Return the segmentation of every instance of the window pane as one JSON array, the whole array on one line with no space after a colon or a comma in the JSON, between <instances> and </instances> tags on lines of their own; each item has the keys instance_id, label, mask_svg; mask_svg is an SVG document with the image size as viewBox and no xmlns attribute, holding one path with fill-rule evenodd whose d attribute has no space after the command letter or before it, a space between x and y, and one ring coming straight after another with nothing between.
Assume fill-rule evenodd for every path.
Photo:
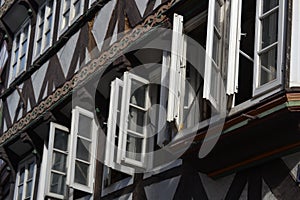
<instances>
[{"instance_id":1,"label":"window pane","mask_svg":"<svg viewBox=\"0 0 300 200\"><path fill-rule=\"evenodd\" d=\"M34 163L33 162L29 164L28 169L28 176L27 180L32 179L33 178L34 168Z\"/></svg>"},{"instance_id":2,"label":"window pane","mask_svg":"<svg viewBox=\"0 0 300 200\"><path fill-rule=\"evenodd\" d=\"M53 152L52 165L52 169L58 171L62 172L66 172L66 163L67 155L57 152Z\"/></svg>"},{"instance_id":3,"label":"window pane","mask_svg":"<svg viewBox=\"0 0 300 200\"><path fill-rule=\"evenodd\" d=\"M69 14L70 14L69 10L63 14L63 21L61 29L65 29L63 28L67 27L69 20Z\"/></svg>"},{"instance_id":4,"label":"window pane","mask_svg":"<svg viewBox=\"0 0 300 200\"><path fill-rule=\"evenodd\" d=\"M19 185L22 184L23 184L24 180L25 168L23 168L20 170L20 174Z\"/></svg>"},{"instance_id":5,"label":"window pane","mask_svg":"<svg viewBox=\"0 0 300 200\"><path fill-rule=\"evenodd\" d=\"M67 151L68 145L68 133L59 129L56 129L55 132L54 144L54 148L57 149L64 151Z\"/></svg>"},{"instance_id":6,"label":"window pane","mask_svg":"<svg viewBox=\"0 0 300 200\"><path fill-rule=\"evenodd\" d=\"M64 195L66 190L66 180L64 175L57 174L53 173L51 173L51 177L50 192L58 194Z\"/></svg>"},{"instance_id":7,"label":"window pane","mask_svg":"<svg viewBox=\"0 0 300 200\"><path fill-rule=\"evenodd\" d=\"M126 157L134 160L141 161L142 144L143 140L144 139L140 138L134 137L128 134L127 136L126 153Z\"/></svg>"},{"instance_id":8,"label":"window pane","mask_svg":"<svg viewBox=\"0 0 300 200\"><path fill-rule=\"evenodd\" d=\"M92 119L84 115L80 114L79 115L79 121L78 130L79 128L78 133L79 135L89 139L91 139L92 123Z\"/></svg>"},{"instance_id":9,"label":"window pane","mask_svg":"<svg viewBox=\"0 0 300 200\"><path fill-rule=\"evenodd\" d=\"M269 51L265 53L260 56L261 60L261 74L260 85L262 85L276 79L277 67L277 61L276 63L277 57L277 46L274 47L276 48L274 48Z\"/></svg>"},{"instance_id":10,"label":"window pane","mask_svg":"<svg viewBox=\"0 0 300 200\"><path fill-rule=\"evenodd\" d=\"M48 47L50 44L51 37L50 39L51 35L50 29L46 34L46 36L45 41L46 39L45 43L45 47Z\"/></svg>"},{"instance_id":11,"label":"window pane","mask_svg":"<svg viewBox=\"0 0 300 200\"><path fill-rule=\"evenodd\" d=\"M65 10L64 8L65 11L69 9L70 8L71 0L65 0L65 8L64 6Z\"/></svg>"},{"instance_id":12,"label":"window pane","mask_svg":"<svg viewBox=\"0 0 300 200\"><path fill-rule=\"evenodd\" d=\"M221 25L220 21L221 13L221 5L220 5L218 0L215 2L215 10L214 23L217 29L220 30Z\"/></svg>"},{"instance_id":13,"label":"window pane","mask_svg":"<svg viewBox=\"0 0 300 200\"><path fill-rule=\"evenodd\" d=\"M78 138L77 140L77 144L76 157L77 158L88 162L90 159L90 150L91 142L88 141L83 139Z\"/></svg>"},{"instance_id":14,"label":"window pane","mask_svg":"<svg viewBox=\"0 0 300 200\"><path fill-rule=\"evenodd\" d=\"M215 30L213 38L213 46L212 59L215 61L216 65L219 65L219 50L220 40Z\"/></svg>"},{"instance_id":15,"label":"window pane","mask_svg":"<svg viewBox=\"0 0 300 200\"><path fill-rule=\"evenodd\" d=\"M145 108L146 104L146 95L147 85L143 85L145 84L135 80L132 80L131 91L130 103L137 105L143 108Z\"/></svg>"},{"instance_id":16,"label":"window pane","mask_svg":"<svg viewBox=\"0 0 300 200\"><path fill-rule=\"evenodd\" d=\"M80 14L81 0L79 0L75 2L74 5L74 18L78 16Z\"/></svg>"},{"instance_id":17,"label":"window pane","mask_svg":"<svg viewBox=\"0 0 300 200\"><path fill-rule=\"evenodd\" d=\"M39 25L39 32L38 37L39 39L42 38L43 31L44 25L43 23Z\"/></svg>"},{"instance_id":18,"label":"window pane","mask_svg":"<svg viewBox=\"0 0 300 200\"><path fill-rule=\"evenodd\" d=\"M32 185L32 181L28 181L30 182L27 182L26 191L25 195L26 194L25 196L26 198L31 197Z\"/></svg>"},{"instance_id":19,"label":"window pane","mask_svg":"<svg viewBox=\"0 0 300 200\"><path fill-rule=\"evenodd\" d=\"M36 55L38 55L41 51L41 45L42 41L40 38L37 42Z\"/></svg>"},{"instance_id":20,"label":"window pane","mask_svg":"<svg viewBox=\"0 0 300 200\"><path fill-rule=\"evenodd\" d=\"M218 99L218 95L219 81L221 78L219 76L218 71L215 65L213 64L212 63L211 79L211 86L210 91L212 92L210 92L212 97L217 101Z\"/></svg>"},{"instance_id":21,"label":"window pane","mask_svg":"<svg viewBox=\"0 0 300 200\"><path fill-rule=\"evenodd\" d=\"M22 200L23 189L23 185L21 186L19 186L18 189L18 200Z\"/></svg>"},{"instance_id":22,"label":"window pane","mask_svg":"<svg viewBox=\"0 0 300 200\"><path fill-rule=\"evenodd\" d=\"M268 16L262 20L262 48L264 48L277 41L278 35L278 27L277 29L278 23L278 13L276 12Z\"/></svg>"},{"instance_id":23,"label":"window pane","mask_svg":"<svg viewBox=\"0 0 300 200\"><path fill-rule=\"evenodd\" d=\"M75 164L75 182L78 183L85 185L88 185L88 175L89 165L78 161L76 161Z\"/></svg>"},{"instance_id":24,"label":"window pane","mask_svg":"<svg viewBox=\"0 0 300 200\"><path fill-rule=\"evenodd\" d=\"M145 120L146 122L146 112L139 109L135 108L131 106L130 106L129 110L128 123L128 129L139 133L142 134L143 134L144 130L144 126L146 125Z\"/></svg>"},{"instance_id":25,"label":"window pane","mask_svg":"<svg viewBox=\"0 0 300 200\"><path fill-rule=\"evenodd\" d=\"M263 13L264 13L270 10L278 5L279 5L279 0L264 0L263 5Z\"/></svg>"}]
</instances>

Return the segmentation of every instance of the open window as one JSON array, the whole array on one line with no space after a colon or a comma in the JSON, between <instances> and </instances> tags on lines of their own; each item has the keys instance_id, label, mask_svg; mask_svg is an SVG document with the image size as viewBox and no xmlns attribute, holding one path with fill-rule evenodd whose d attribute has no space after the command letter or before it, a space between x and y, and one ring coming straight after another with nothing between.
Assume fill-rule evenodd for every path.
<instances>
[{"instance_id":1,"label":"open window","mask_svg":"<svg viewBox=\"0 0 300 200\"><path fill-rule=\"evenodd\" d=\"M277 1L279 0L269 1L260 0L254 1L243 1L233 0L231 3L230 26L230 31L227 82L227 94L231 95L234 94L235 98L234 106L252 99L253 98L264 94L279 87L282 82L282 68L284 47L283 43L284 39L284 24L285 16L284 12L285 8L285 1Z\"/></svg>"},{"instance_id":2,"label":"open window","mask_svg":"<svg viewBox=\"0 0 300 200\"><path fill-rule=\"evenodd\" d=\"M137 75L125 71L123 80L117 79L114 80L111 85L111 98L108 122L108 127L106 147L106 154L105 158L107 165L115 169L118 169L129 174L133 174L136 167L144 169L151 167L151 162L146 155L149 149L148 130L149 117L148 112L150 106L149 91L149 81Z\"/></svg>"},{"instance_id":3,"label":"open window","mask_svg":"<svg viewBox=\"0 0 300 200\"><path fill-rule=\"evenodd\" d=\"M16 177L15 191L14 194L14 200L32 200L33 198L34 188L36 176L36 163L34 158L27 158L22 161L21 161L19 165L18 170Z\"/></svg>"},{"instance_id":4,"label":"open window","mask_svg":"<svg viewBox=\"0 0 300 200\"><path fill-rule=\"evenodd\" d=\"M92 193L94 180L96 151L97 131L97 127L95 122L93 113L89 111L79 107L75 107L72 112L71 142L70 152L71 152L69 159L68 177L67 182L72 188L80 190L85 192Z\"/></svg>"},{"instance_id":5,"label":"open window","mask_svg":"<svg viewBox=\"0 0 300 200\"><path fill-rule=\"evenodd\" d=\"M68 162L70 143L69 133L69 129L65 127L55 123L51 122L50 125L50 132L49 137L48 152L47 157L49 161L47 167L47 171L46 180L48 180L46 186L46 195L50 197L54 197L60 199L64 199L67 191L66 179L67 175Z\"/></svg>"}]
</instances>

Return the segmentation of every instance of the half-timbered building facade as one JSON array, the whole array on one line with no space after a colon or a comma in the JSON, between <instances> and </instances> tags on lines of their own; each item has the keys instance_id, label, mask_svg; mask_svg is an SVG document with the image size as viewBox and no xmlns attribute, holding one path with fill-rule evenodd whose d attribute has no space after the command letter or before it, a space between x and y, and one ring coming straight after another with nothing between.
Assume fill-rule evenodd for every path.
<instances>
[{"instance_id":1,"label":"half-timbered building facade","mask_svg":"<svg viewBox=\"0 0 300 200\"><path fill-rule=\"evenodd\" d=\"M300 199L300 40L298 36L300 29L300 1L294 0L2 0L0 11L0 85L1 110L0 143L0 199L10 200L75 199L244 199Z\"/></svg>"}]
</instances>

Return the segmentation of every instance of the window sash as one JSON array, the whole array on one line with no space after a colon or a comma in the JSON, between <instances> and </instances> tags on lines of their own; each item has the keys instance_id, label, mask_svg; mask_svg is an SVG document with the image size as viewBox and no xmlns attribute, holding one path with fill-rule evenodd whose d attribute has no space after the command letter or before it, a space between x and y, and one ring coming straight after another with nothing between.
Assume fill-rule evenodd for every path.
<instances>
[{"instance_id":1,"label":"window sash","mask_svg":"<svg viewBox=\"0 0 300 200\"><path fill-rule=\"evenodd\" d=\"M219 110L221 97L221 91L220 87L221 83L221 73L222 51L222 26L220 22L223 17L224 3L222 0L209 0L208 15L207 29L206 52L204 80L203 98L209 100L213 107L217 110ZM217 5L220 7L220 13L215 17ZM219 27L215 25L219 23ZM215 18L219 16L219 19ZM216 62L216 57L218 59ZM217 45L215 44L217 41Z\"/></svg>"},{"instance_id":2,"label":"window sash","mask_svg":"<svg viewBox=\"0 0 300 200\"><path fill-rule=\"evenodd\" d=\"M72 112L72 118L71 139L72 137L71 146L71 151L72 153L69 158L70 167L68 169L67 183L74 188L79 190L89 192L87 193L92 193L93 187L95 166L93 165L95 164L97 139L97 127L95 122L93 113L89 111L82 108L76 106ZM89 162L77 158L78 138L82 138L79 132L79 124L80 116L86 117L91 119L91 140L90 138L91 143L89 155ZM86 171L86 183L80 182L76 178L76 167L81 167L80 169ZM84 166L86 168L81 168ZM83 175L85 174L80 174Z\"/></svg>"},{"instance_id":3,"label":"window sash","mask_svg":"<svg viewBox=\"0 0 300 200\"><path fill-rule=\"evenodd\" d=\"M53 31L54 21L53 17L55 12L56 2L55 0L47 0L41 7L39 10L38 18L38 22L36 27L35 44L35 48L34 57L36 58L46 51L50 46L53 39Z\"/></svg>"},{"instance_id":4,"label":"window sash","mask_svg":"<svg viewBox=\"0 0 300 200\"><path fill-rule=\"evenodd\" d=\"M30 19L26 20L21 29L15 35L15 37L13 43L13 48L12 52L14 52L11 59L12 59L11 65L10 76L9 82L11 82L24 71L25 71L27 62L29 43L30 27Z\"/></svg>"},{"instance_id":5,"label":"window sash","mask_svg":"<svg viewBox=\"0 0 300 200\"><path fill-rule=\"evenodd\" d=\"M65 151L55 148L55 144L56 130L59 130L69 135L69 129L61 125L51 122L50 125L49 137L48 152L47 156L48 156L47 162L47 166L46 175L47 179L45 180L48 180L45 187L46 189L46 194L49 196L56 198L62 199L64 198L64 194L59 194L52 191L51 192L52 178L52 174L59 174L65 176L65 180L67 176L67 170L66 168L65 173L57 170L53 169L53 163L54 153L58 153L57 152L65 154L67 157L65 161L65 168L69 166L68 162L70 143L70 138L68 135L67 143L67 147L66 151Z\"/></svg>"},{"instance_id":6,"label":"window sash","mask_svg":"<svg viewBox=\"0 0 300 200\"><path fill-rule=\"evenodd\" d=\"M22 161L21 161L19 165L17 174L16 179L15 189L14 196L14 200L18 200L20 199L22 200L27 199L29 198L31 200L33 199L33 193L35 184L36 172L36 163L35 158L27 158ZM32 173L30 178L29 176L30 174L29 173L31 169L28 167L33 164ZM22 181L20 175L22 169L24 169L24 173L22 179ZM29 183L31 185L31 189L29 192L28 187Z\"/></svg>"},{"instance_id":7,"label":"window sash","mask_svg":"<svg viewBox=\"0 0 300 200\"><path fill-rule=\"evenodd\" d=\"M82 0L63 0L61 3L61 12L62 20L60 20L60 26L59 24L60 29L59 34L62 34L74 21L78 19L81 14L83 13L84 7L84 1Z\"/></svg>"},{"instance_id":8,"label":"window sash","mask_svg":"<svg viewBox=\"0 0 300 200\"><path fill-rule=\"evenodd\" d=\"M286 0L279 1L278 5L269 8L265 10L263 7L264 1L262 0L257 0L256 15L256 24L255 45L254 68L253 92L253 96L256 96L275 88L279 87L282 83L282 70L283 52L284 30L285 10L284 11ZM267 43L267 45L263 46L263 32L266 33L265 28L267 28L263 25L268 25L268 32L273 30L277 33L277 38L274 38ZM275 22L278 26L272 27L275 25L268 24L264 24L263 21L275 14L277 12L277 19ZM265 74L265 80L261 75ZM271 66L269 67L264 65L266 64ZM267 61L263 60L265 57ZM274 33L270 34L274 36ZM266 62L265 64L262 62ZM271 62L273 62L273 66Z\"/></svg>"},{"instance_id":9,"label":"window sash","mask_svg":"<svg viewBox=\"0 0 300 200\"><path fill-rule=\"evenodd\" d=\"M171 51L171 56L169 72L169 92L168 96L167 115L167 121L171 122L175 119L178 127L181 127L183 122L183 112L185 83L186 63L186 39L183 33L183 16L174 13L173 28L172 42ZM179 84L178 82L179 79Z\"/></svg>"},{"instance_id":10,"label":"window sash","mask_svg":"<svg viewBox=\"0 0 300 200\"><path fill-rule=\"evenodd\" d=\"M122 150L118 152L117 158L117 162L120 163L136 166L144 168L149 167L149 162L145 159L147 139L147 134L145 126L147 124L143 124L142 131L144 132L141 134L135 133L132 131L130 131L129 122L128 118L130 114L129 107L131 95L132 95L134 91L132 91L132 86L133 80L143 84L143 86L148 85L149 81L141 77L131 73L125 72L124 75L124 85L122 97L121 120L120 125L120 129L123 133L119 135L118 147ZM140 138L142 141L141 146L141 150L140 148L141 153L135 154L137 152L133 152L133 155L140 155L140 160L135 159L130 157L127 153L127 142L130 136L133 137ZM146 110L149 108L150 102L148 94L148 86L145 92L145 106L144 104ZM137 148L134 145L133 148Z\"/></svg>"}]
</instances>

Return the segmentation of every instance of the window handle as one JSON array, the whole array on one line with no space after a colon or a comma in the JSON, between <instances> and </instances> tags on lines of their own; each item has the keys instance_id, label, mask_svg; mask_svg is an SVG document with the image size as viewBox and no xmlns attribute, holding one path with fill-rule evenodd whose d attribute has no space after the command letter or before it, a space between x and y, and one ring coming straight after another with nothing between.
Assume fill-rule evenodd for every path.
<instances>
[{"instance_id":1,"label":"window handle","mask_svg":"<svg viewBox=\"0 0 300 200\"><path fill-rule=\"evenodd\" d=\"M246 37L247 37L247 33L241 33L241 36Z\"/></svg>"}]
</instances>

